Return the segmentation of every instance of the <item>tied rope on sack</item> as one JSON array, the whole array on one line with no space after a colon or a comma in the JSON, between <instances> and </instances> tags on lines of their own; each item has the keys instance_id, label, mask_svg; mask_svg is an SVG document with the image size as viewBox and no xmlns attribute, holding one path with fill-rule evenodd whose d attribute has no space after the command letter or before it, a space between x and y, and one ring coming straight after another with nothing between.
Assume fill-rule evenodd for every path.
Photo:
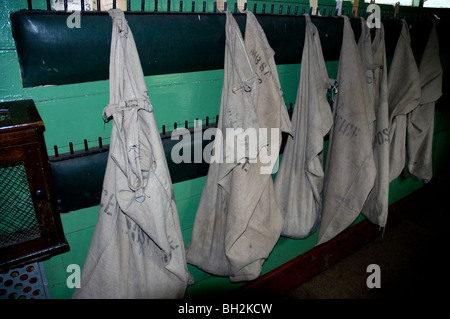
<instances>
[{"instance_id":1,"label":"tied rope on sack","mask_svg":"<svg viewBox=\"0 0 450 319\"><path fill-rule=\"evenodd\" d=\"M174 199L172 185L159 132L155 120L133 36L122 11L118 9L108 11L113 20L110 63L110 103L104 110L103 118L113 117L109 156L104 180L98 220L84 266L81 281L81 287L75 291L73 298L183 298L187 284L192 283L192 278L187 269L184 247L176 205Z\"/></svg>"}]
</instances>

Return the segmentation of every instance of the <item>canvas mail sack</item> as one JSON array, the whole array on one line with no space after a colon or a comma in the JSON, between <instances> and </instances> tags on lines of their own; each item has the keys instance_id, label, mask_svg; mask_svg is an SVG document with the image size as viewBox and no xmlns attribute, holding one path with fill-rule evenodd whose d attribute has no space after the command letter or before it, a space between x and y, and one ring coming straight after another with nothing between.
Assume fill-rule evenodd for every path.
<instances>
[{"instance_id":1,"label":"canvas mail sack","mask_svg":"<svg viewBox=\"0 0 450 319\"><path fill-rule=\"evenodd\" d=\"M360 48L361 57L366 71L366 82L371 102L371 106L376 116L376 120L372 124L371 128L373 153L376 167L376 175L374 185L367 198L362 210L363 215L373 223L382 227L386 225L388 213L389 167L389 118L387 76L387 65L385 45L385 37L384 26L380 22L380 28L375 28L375 35L372 42L371 37L370 30L365 20L361 18L362 26L362 33L358 44Z\"/></svg>"},{"instance_id":2,"label":"canvas mail sack","mask_svg":"<svg viewBox=\"0 0 450 319\"><path fill-rule=\"evenodd\" d=\"M231 13L226 12L226 40L224 70L224 80L218 128L222 133L224 141L228 136L227 129L276 129L276 139L270 134L251 144L246 142L244 136L237 136L237 141L247 148L245 153L254 155L244 157L227 153L226 143L215 138L214 155L220 154L219 161L215 161L210 164L206 182L196 215L191 240L186 249L188 262L209 273L219 276L227 276L232 282L252 280L260 275L262 265L269 255L279 238L282 227L282 217L276 202L271 172L276 163L264 164L260 156L274 145L276 160L281 146L281 131L291 132L291 125L282 94L274 59L274 52L270 46L261 27L253 14L248 11L244 40L236 22ZM261 174L261 167L269 168L269 174ZM235 157L233 162L226 162L231 157Z\"/></svg>"},{"instance_id":3,"label":"canvas mail sack","mask_svg":"<svg viewBox=\"0 0 450 319\"><path fill-rule=\"evenodd\" d=\"M439 55L439 46L436 25L434 23L419 65L419 71L421 91L420 105L409 114L407 118L406 153L406 164L405 175L429 182L433 176L432 167L432 143L434 128L434 118L435 104L442 94L442 79L443 73Z\"/></svg>"},{"instance_id":4,"label":"canvas mail sack","mask_svg":"<svg viewBox=\"0 0 450 319\"><path fill-rule=\"evenodd\" d=\"M331 128L333 120L330 106L327 99L327 91L333 83L328 77L317 28L313 24L309 16L305 15L306 26L305 31L305 38L301 63L300 81L297 93L297 97L292 117L292 125L293 135L288 137L274 184L278 204L284 220L282 236L297 238L305 238L316 230L320 222L322 203L323 180L324 176L323 165L323 148L324 138Z\"/></svg>"},{"instance_id":5,"label":"canvas mail sack","mask_svg":"<svg viewBox=\"0 0 450 319\"><path fill-rule=\"evenodd\" d=\"M333 107L334 122L330 134L326 163L324 185L322 218L318 235L318 245L328 241L347 228L356 218L360 213L367 196L373 187L376 174L376 167L373 154L372 143L372 136L370 128L375 119L375 114L370 99L365 77L365 71L348 17L344 17L343 38L340 55L338 75L339 92Z\"/></svg>"},{"instance_id":6,"label":"canvas mail sack","mask_svg":"<svg viewBox=\"0 0 450 319\"><path fill-rule=\"evenodd\" d=\"M77 289L72 298L183 298L190 277L187 268L183 241L169 173L160 137L155 120L134 40L123 13L120 9L108 11L113 20L110 62L110 104L104 109L105 117L113 116L109 155L105 174L98 219L81 277L81 288Z\"/></svg>"},{"instance_id":7,"label":"canvas mail sack","mask_svg":"<svg viewBox=\"0 0 450 319\"><path fill-rule=\"evenodd\" d=\"M402 28L395 49L388 75L388 86L389 96L388 101L390 126L389 128L390 140L389 163L389 181L393 180L401 174L406 164L406 145L407 115L415 109L419 104L421 97L421 88L419 72L411 47L411 42L408 25L406 21L402 20Z\"/></svg>"}]
</instances>

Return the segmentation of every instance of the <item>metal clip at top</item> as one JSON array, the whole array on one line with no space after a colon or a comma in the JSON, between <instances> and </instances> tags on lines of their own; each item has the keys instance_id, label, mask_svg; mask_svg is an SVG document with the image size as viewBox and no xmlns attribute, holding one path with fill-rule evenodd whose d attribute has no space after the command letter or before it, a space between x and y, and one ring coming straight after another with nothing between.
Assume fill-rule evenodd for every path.
<instances>
[{"instance_id":1,"label":"metal clip at top","mask_svg":"<svg viewBox=\"0 0 450 319\"><path fill-rule=\"evenodd\" d=\"M242 86L241 86L237 88L233 88L232 91L234 93L238 92L239 90L244 89L245 92L251 92L252 88L251 87L248 83L250 81L258 80L259 85L260 84L262 83L262 79L255 73L254 75L249 78L244 80Z\"/></svg>"},{"instance_id":2,"label":"metal clip at top","mask_svg":"<svg viewBox=\"0 0 450 319\"><path fill-rule=\"evenodd\" d=\"M331 107L334 104L336 96L338 93L338 82L335 80L334 84L330 86L330 88L328 90L328 95L327 93L328 99L328 101Z\"/></svg>"}]
</instances>

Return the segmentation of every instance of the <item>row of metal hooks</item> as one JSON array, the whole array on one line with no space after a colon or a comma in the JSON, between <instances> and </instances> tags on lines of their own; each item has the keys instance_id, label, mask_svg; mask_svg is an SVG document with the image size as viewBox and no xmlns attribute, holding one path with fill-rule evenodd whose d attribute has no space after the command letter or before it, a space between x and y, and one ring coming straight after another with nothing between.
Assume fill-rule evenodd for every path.
<instances>
[{"instance_id":1,"label":"row of metal hooks","mask_svg":"<svg viewBox=\"0 0 450 319\"><path fill-rule=\"evenodd\" d=\"M69 142L69 153L60 154L65 158L69 158L73 157L84 156L92 152L100 152L108 150L108 145L104 146L102 137L98 137L97 146L89 146L89 143L87 139L83 140L84 149L80 151L75 152L73 142ZM212 118L213 122L211 122L211 118L208 116L203 120L201 120L202 129L206 129L212 127L216 127L219 120L219 114ZM184 123L184 129L192 130L199 126L200 120L196 118L193 126L190 126L190 122L186 120ZM162 139L166 138L170 138L172 131L166 131L166 125L162 125L162 131L160 134ZM54 145L54 159L58 158L60 157L59 148L57 145ZM288 107L287 105L289 115L292 116L293 108L293 102L290 102ZM173 126L173 130L179 129L179 123L174 122Z\"/></svg>"},{"instance_id":2,"label":"row of metal hooks","mask_svg":"<svg viewBox=\"0 0 450 319\"><path fill-rule=\"evenodd\" d=\"M308 13L311 15L332 16L344 15L349 17L354 16L366 17L370 14L364 10L352 11L352 9L342 9L342 12L339 12L338 8L323 6L322 11L319 7L315 8L303 5L303 6L296 5L293 8L291 4L288 4L286 14L289 15L296 15ZM275 8L275 4L271 4L269 11L266 12L266 4L262 4L261 13L264 14L283 14L284 5L279 3L278 13ZM383 11L382 14L382 18L394 17L394 12L390 13ZM179 1L178 12L184 12L184 5L183 1ZM196 0L191 1L191 12L196 12ZM47 11L52 11L51 0L46 0ZM171 10L171 0L167 0L167 12L176 12ZM206 14L207 6L207 2L203 0L202 12ZM146 0L141 0L141 12L145 11ZM217 6L217 2L213 2L213 12L215 13L219 12ZM252 12L257 14L258 4L254 2ZM127 11L131 11L131 0L127 0L126 3L127 7ZM158 12L158 0L153 0L155 4L154 7L154 12ZM81 11L85 11L85 0L80 0L81 4ZM33 10L32 0L28 0L28 10ZM68 0L64 0L64 11L68 11ZM238 14L238 5L235 1L233 12ZM97 0L97 11L101 11L101 2ZM228 11L227 2L224 2L224 8L223 12ZM112 7L117 8L117 1L113 0ZM244 11L247 10L247 3L244 3Z\"/></svg>"}]
</instances>

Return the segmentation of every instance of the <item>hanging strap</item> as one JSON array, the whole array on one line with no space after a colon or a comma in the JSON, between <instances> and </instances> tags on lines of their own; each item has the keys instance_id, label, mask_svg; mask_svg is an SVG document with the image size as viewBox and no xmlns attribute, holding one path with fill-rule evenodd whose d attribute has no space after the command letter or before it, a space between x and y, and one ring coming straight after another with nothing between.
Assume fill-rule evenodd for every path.
<instances>
[{"instance_id":1,"label":"hanging strap","mask_svg":"<svg viewBox=\"0 0 450 319\"><path fill-rule=\"evenodd\" d=\"M133 39L129 37L129 27L125 19L123 11L116 9L108 11L113 20L113 34L112 39L116 44L114 52L111 52L110 71L110 103L103 109L103 118L107 119L112 116L116 125L122 151L125 156L125 167L121 167L121 163L111 155L112 158L120 168L126 175L129 188L135 192L135 200L142 203L145 199L145 195L144 190L147 184L148 180L144 180L141 168L141 162L139 136L139 128L138 111L143 110L148 112L152 112L152 107L147 92L140 92L135 78L134 69L141 66L132 65L133 60L128 58L127 46L129 41L133 41L131 48L135 50L135 45ZM127 86L130 92L125 92ZM126 97L131 95L135 97L131 98Z\"/></svg>"},{"instance_id":2,"label":"hanging strap","mask_svg":"<svg viewBox=\"0 0 450 319\"><path fill-rule=\"evenodd\" d=\"M262 80L259 77L257 73L252 68L250 60L248 56L243 38L239 28L231 13L228 10L226 13L227 19L230 23L228 24L229 28L227 31L230 36L226 40L237 39L238 50L240 50L246 59L246 63L237 67L236 68L240 81L242 84L241 86L232 88L233 94L242 89L246 92L250 92L251 88L250 84L257 80L260 84ZM235 54L232 50L236 48L230 44L229 47L231 52L231 56L234 64L238 61L234 60ZM241 69L245 68L245 70Z\"/></svg>"}]
</instances>

